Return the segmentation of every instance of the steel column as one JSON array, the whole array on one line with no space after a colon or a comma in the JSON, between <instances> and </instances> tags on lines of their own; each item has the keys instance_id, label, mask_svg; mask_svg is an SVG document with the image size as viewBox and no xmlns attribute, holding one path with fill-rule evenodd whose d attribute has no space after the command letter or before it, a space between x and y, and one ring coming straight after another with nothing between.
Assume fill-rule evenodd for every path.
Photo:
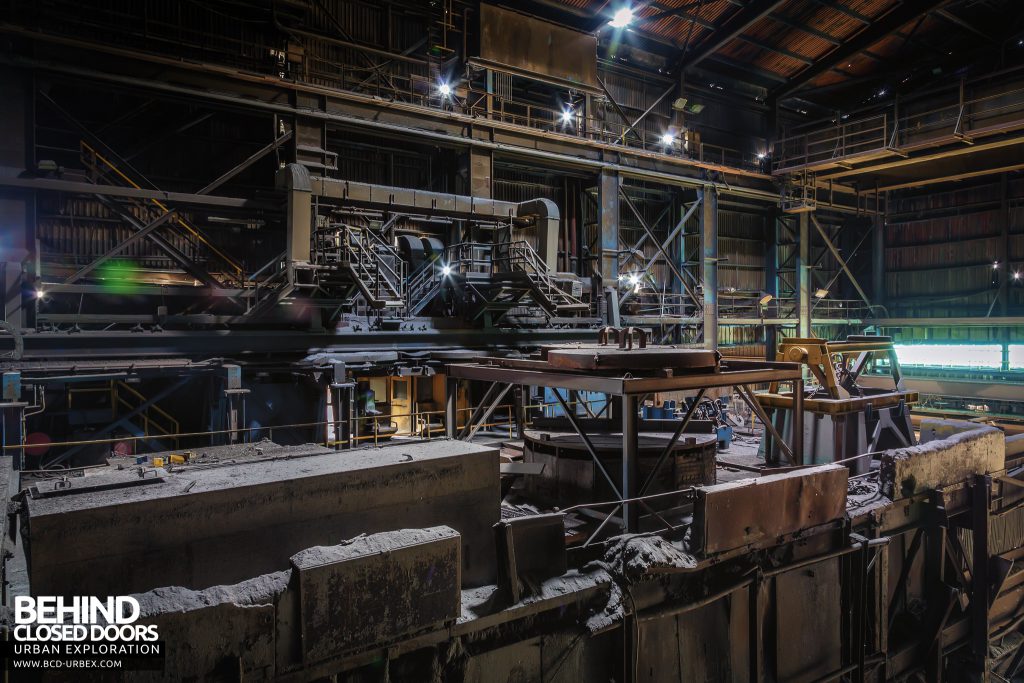
<instances>
[{"instance_id":1,"label":"steel column","mask_svg":"<svg viewBox=\"0 0 1024 683\"><path fill-rule=\"evenodd\" d=\"M797 289L798 307L799 335L803 338L811 337L811 276L810 223L810 216L807 212L799 214L798 225Z\"/></svg>"},{"instance_id":2,"label":"steel column","mask_svg":"<svg viewBox=\"0 0 1024 683\"><path fill-rule=\"evenodd\" d=\"M597 271L601 285L596 294L602 296L606 287L617 287L618 281L619 217L620 208L619 177L616 172L602 171L599 181L599 206L598 225L599 229ZM617 317L617 307L614 315Z\"/></svg>"},{"instance_id":3,"label":"steel column","mask_svg":"<svg viewBox=\"0 0 1024 683\"><path fill-rule=\"evenodd\" d=\"M705 348L717 350L719 337L718 324L718 198L713 188L706 186L700 192L702 209L700 223L703 257L702 261L703 273L703 335Z\"/></svg>"},{"instance_id":4,"label":"steel column","mask_svg":"<svg viewBox=\"0 0 1024 683\"><path fill-rule=\"evenodd\" d=\"M971 627L970 645L974 660L975 673L979 676L978 681L989 681L989 649L990 619L989 586L990 582L989 561L989 531L990 503L992 488L992 480L990 475L975 475L971 491L972 567L971 595L969 608Z\"/></svg>"},{"instance_id":5,"label":"steel column","mask_svg":"<svg viewBox=\"0 0 1024 683\"><path fill-rule=\"evenodd\" d=\"M765 268L765 293L771 295L773 299L770 305L774 304L777 318L779 309L778 254L779 230L779 220L774 210L768 218L769 225L767 230ZM777 326L762 323L764 334L766 360L771 361L776 360L777 346ZM764 315L767 311L763 308L759 311Z\"/></svg>"},{"instance_id":6,"label":"steel column","mask_svg":"<svg viewBox=\"0 0 1024 683\"><path fill-rule=\"evenodd\" d=\"M445 432L447 438L452 439L456 438L457 420L457 408L458 380L448 377L446 381L445 412Z\"/></svg>"},{"instance_id":7,"label":"steel column","mask_svg":"<svg viewBox=\"0 0 1024 683\"><path fill-rule=\"evenodd\" d=\"M624 500L635 498L637 493L638 471L638 397L634 395L623 395L622 400L622 478L621 495ZM634 533L639 531L639 506L636 502L623 503L622 514L624 529L625 533Z\"/></svg>"},{"instance_id":8,"label":"steel column","mask_svg":"<svg viewBox=\"0 0 1024 683\"><path fill-rule=\"evenodd\" d=\"M876 199L876 211L873 217L872 240L872 296L877 305L884 305L885 301L885 227L886 223L885 216L877 211L877 196Z\"/></svg>"}]
</instances>

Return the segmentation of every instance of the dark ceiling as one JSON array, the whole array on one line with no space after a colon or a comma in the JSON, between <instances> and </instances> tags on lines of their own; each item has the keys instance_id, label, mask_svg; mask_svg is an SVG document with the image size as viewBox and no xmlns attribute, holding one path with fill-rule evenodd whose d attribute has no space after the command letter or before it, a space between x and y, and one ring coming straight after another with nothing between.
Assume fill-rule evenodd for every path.
<instances>
[{"instance_id":1,"label":"dark ceiling","mask_svg":"<svg viewBox=\"0 0 1024 683\"><path fill-rule=\"evenodd\" d=\"M1024 3L1019 0L744 0L636 0L629 5L621 0L528 0L515 6L576 28L600 34L606 53L609 45L626 44L664 56L664 72L673 73L698 69L710 73L717 73L761 87L770 99L840 102L846 107L858 106L880 91L917 87L971 68L992 68L1024 62ZM636 17L626 29L609 27L609 21L623 6L630 6Z\"/></svg>"}]
</instances>

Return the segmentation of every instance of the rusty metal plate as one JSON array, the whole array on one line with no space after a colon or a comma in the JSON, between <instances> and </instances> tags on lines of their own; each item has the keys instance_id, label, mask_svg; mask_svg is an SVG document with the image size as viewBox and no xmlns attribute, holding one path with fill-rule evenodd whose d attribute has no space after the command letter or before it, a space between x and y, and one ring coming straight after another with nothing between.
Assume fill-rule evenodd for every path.
<instances>
[{"instance_id":1,"label":"rusty metal plate","mask_svg":"<svg viewBox=\"0 0 1024 683\"><path fill-rule=\"evenodd\" d=\"M647 370L666 369L696 371L713 371L719 367L719 355L715 351L695 349L681 349L668 346L649 346L645 348L622 349L612 346L593 344L579 344L581 345L543 347L542 353L551 367L560 369L593 371L608 370Z\"/></svg>"},{"instance_id":2,"label":"rusty metal plate","mask_svg":"<svg viewBox=\"0 0 1024 683\"><path fill-rule=\"evenodd\" d=\"M833 464L707 487L698 488L694 513L695 544L707 555L776 539L781 536L839 519L845 515L848 473L846 466Z\"/></svg>"}]
</instances>

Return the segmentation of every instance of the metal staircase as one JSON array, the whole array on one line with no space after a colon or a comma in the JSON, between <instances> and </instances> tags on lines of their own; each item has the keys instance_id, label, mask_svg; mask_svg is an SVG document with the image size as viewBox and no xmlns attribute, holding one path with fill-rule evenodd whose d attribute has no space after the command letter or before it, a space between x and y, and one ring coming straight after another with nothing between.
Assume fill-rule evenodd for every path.
<instances>
[{"instance_id":1,"label":"metal staircase","mask_svg":"<svg viewBox=\"0 0 1024 683\"><path fill-rule=\"evenodd\" d=\"M346 225L333 225L314 233L314 262L317 268L317 283L320 288L328 292L354 287L372 310L389 309L397 316L404 314L407 300L406 264L395 249L377 233L370 229Z\"/></svg>"},{"instance_id":2,"label":"metal staircase","mask_svg":"<svg viewBox=\"0 0 1024 683\"><path fill-rule=\"evenodd\" d=\"M533 285L532 290L534 301L552 315L559 315L588 312L590 307L580 299L581 293L567 292L552 277L547 265L527 241L518 241L509 244L508 255L510 269L525 272Z\"/></svg>"},{"instance_id":3,"label":"metal staircase","mask_svg":"<svg viewBox=\"0 0 1024 683\"><path fill-rule=\"evenodd\" d=\"M449 271L450 285L460 291L466 317L473 321L487 314L493 322L512 310L523 306L523 300L528 299L551 317L557 317L589 312L589 306L581 300L581 292L566 291L549 272L546 264L528 242L518 241L509 243L490 244L482 243L459 243L448 248L442 261ZM410 279L408 289L408 310L411 315L418 315L424 311L440 292L445 278L444 269L436 260L423 265Z\"/></svg>"}]
</instances>

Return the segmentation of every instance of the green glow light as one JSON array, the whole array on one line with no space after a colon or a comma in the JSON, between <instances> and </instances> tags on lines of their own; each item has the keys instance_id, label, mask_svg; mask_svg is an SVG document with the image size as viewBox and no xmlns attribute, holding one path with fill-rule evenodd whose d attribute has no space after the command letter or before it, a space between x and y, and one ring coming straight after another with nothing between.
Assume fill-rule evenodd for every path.
<instances>
[{"instance_id":1,"label":"green glow light","mask_svg":"<svg viewBox=\"0 0 1024 683\"><path fill-rule=\"evenodd\" d=\"M140 270L133 262L125 260L112 260L104 264L97 269L98 275L101 280L101 286L105 292L115 294L128 294L135 291L135 285L140 282Z\"/></svg>"}]
</instances>

